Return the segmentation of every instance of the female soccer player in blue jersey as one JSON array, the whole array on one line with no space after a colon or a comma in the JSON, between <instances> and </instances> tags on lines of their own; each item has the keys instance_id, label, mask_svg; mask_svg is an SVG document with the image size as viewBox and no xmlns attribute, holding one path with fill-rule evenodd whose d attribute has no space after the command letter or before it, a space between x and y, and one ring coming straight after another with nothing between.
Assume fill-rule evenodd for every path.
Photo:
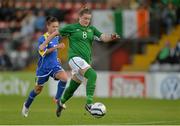
<instances>
[{"instance_id":1,"label":"female soccer player in blue jersey","mask_svg":"<svg viewBox=\"0 0 180 126\"><path fill-rule=\"evenodd\" d=\"M48 81L49 77L53 77L55 80L59 80L57 88L57 92L55 98L57 105L56 115L59 116L60 112L59 107L60 109L59 100L65 88L67 80L67 75L63 68L62 69L61 64L59 61L57 57L58 56L57 49L60 48L64 48L64 44L59 42L61 38L59 36L55 36L46 46L43 50L38 49L39 54L39 58L38 65L36 72L37 79L35 88L30 92L29 96L23 105L22 111L22 115L25 117L27 117L28 116L29 108L32 103L34 99L42 90L45 83L46 82ZM55 31L58 30L59 24L57 18L53 17L48 17L47 20L47 32L43 35L39 37L38 42L38 47L43 44L47 37ZM63 106L64 108L66 107L64 106ZM61 108L62 110L62 105Z\"/></svg>"}]
</instances>

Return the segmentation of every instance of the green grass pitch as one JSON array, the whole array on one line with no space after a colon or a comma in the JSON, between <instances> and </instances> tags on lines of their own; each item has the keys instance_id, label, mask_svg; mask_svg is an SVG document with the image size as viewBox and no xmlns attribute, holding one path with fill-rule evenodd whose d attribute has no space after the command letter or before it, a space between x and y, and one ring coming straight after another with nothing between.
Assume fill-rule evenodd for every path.
<instances>
[{"instance_id":1,"label":"green grass pitch","mask_svg":"<svg viewBox=\"0 0 180 126\"><path fill-rule=\"evenodd\" d=\"M107 114L102 118L98 119L93 117L86 112L84 108L85 98L73 98L69 100L66 104L67 108L62 114L60 118L55 117L55 103L52 102L52 98L45 96L38 96L33 103L28 117L26 118L21 116L21 110L23 102L25 99L25 97L15 96L4 96L0 95L0 124L4 124L19 125L21 124L26 125L36 124L37 125L91 125L121 125L119 124L125 125L129 125L133 124L138 125L142 124L146 125L151 124L161 125L162 124L180 124L180 100L163 100L141 99L134 99L112 98L95 98L95 102L101 102L105 104L107 108Z\"/></svg>"}]
</instances>

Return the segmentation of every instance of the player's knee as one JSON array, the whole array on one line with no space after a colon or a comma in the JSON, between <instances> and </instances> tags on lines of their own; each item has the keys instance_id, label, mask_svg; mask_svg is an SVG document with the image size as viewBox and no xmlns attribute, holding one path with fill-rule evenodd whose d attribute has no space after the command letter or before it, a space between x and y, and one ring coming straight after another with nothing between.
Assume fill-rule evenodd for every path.
<instances>
[{"instance_id":1,"label":"player's knee","mask_svg":"<svg viewBox=\"0 0 180 126\"><path fill-rule=\"evenodd\" d=\"M62 73L57 73L55 76L56 79L59 80L66 82L67 82L68 78L67 74L64 72Z\"/></svg>"},{"instance_id":2,"label":"player's knee","mask_svg":"<svg viewBox=\"0 0 180 126\"><path fill-rule=\"evenodd\" d=\"M83 82L81 80L76 77L76 75L73 75L72 80L76 82L77 83L81 84Z\"/></svg>"},{"instance_id":3,"label":"player's knee","mask_svg":"<svg viewBox=\"0 0 180 126\"><path fill-rule=\"evenodd\" d=\"M96 81L97 77L97 74L94 70L93 76L92 76L95 81Z\"/></svg>"},{"instance_id":4,"label":"player's knee","mask_svg":"<svg viewBox=\"0 0 180 126\"><path fill-rule=\"evenodd\" d=\"M41 86L37 85L37 87L36 85L34 90L37 95L40 94L43 88L43 86Z\"/></svg>"},{"instance_id":5,"label":"player's knee","mask_svg":"<svg viewBox=\"0 0 180 126\"><path fill-rule=\"evenodd\" d=\"M67 82L68 81L68 77L69 76L65 75L61 77L60 80Z\"/></svg>"},{"instance_id":6,"label":"player's knee","mask_svg":"<svg viewBox=\"0 0 180 126\"><path fill-rule=\"evenodd\" d=\"M93 70L91 73L90 78L91 79L95 81L96 81L97 77L97 73Z\"/></svg>"},{"instance_id":7,"label":"player's knee","mask_svg":"<svg viewBox=\"0 0 180 126\"><path fill-rule=\"evenodd\" d=\"M90 68L86 71L85 76L86 78L91 80L95 82L97 78L97 75L95 71L93 70L95 69Z\"/></svg>"}]
</instances>

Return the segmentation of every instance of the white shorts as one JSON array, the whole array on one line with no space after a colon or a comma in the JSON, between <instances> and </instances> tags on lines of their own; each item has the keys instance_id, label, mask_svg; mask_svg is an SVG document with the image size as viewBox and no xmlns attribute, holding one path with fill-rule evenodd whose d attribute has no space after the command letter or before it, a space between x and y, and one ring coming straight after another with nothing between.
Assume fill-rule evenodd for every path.
<instances>
[{"instance_id":1,"label":"white shorts","mask_svg":"<svg viewBox=\"0 0 180 126\"><path fill-rule=\"evenodd\" d=\"M70 66L72 71L72 75L74 75L81 81L83 81L84 78L85 77L80 74L80 70L84 69L88 67L90 67L90 66L85 60L80 57L74 57L70 59L69 62L69 66Z\"/></svg>"}]
</instances>

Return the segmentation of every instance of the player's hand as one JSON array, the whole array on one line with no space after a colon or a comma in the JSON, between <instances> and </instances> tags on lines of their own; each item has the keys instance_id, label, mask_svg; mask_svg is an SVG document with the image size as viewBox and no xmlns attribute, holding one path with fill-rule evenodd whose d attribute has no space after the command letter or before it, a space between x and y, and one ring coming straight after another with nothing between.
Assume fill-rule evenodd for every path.
<instances>
[{"instance_id":1,"label":"player's hand","mask_svg":"<svg viewBox=\"0 0 180 126\"><path fill-rule=\"evenodd\" d=\"M58 48L62 49L65 48L65 44L63 43L61 43L57 45L57 49Z\"/></svg>"},{"instance_id":2,"label":"player's hand","mask_svg":"<svg viewBox=\"0 0 180 126\"><path fill-rule=\"evenodd\" d=\"M39 47L40 50L44 50L46 46L43 44L42 43Z\"/></svg>"},{"instance_id":3,"label":"player's hand","mask_svg":"<svg viewBox=\"0 0 180 126\"><path fill-rule=\"evenodd\" d=\"M118 34L114 33L112 34L111 35L111 39L114 40L121 38L120 37Z\"/></svg>"}]
</instances>

